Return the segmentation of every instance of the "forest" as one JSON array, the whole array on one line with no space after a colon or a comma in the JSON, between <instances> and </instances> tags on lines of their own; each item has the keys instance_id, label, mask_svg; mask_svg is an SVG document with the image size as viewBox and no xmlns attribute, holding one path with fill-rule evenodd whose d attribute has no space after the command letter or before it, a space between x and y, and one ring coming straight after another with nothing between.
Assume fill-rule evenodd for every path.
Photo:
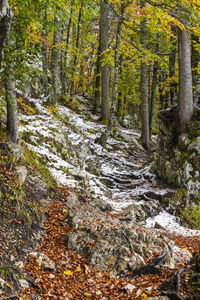
<instances>
[{"instance_id":1,"label":"forest","mask_svg":"<svg viewBox=\"0 0 200 300\"><path fill-rule=\"evenodd\" d=\"M200 0L0 0L0 215L0 299L40 300L45 299L73 300L88 299L116 300L121 299L162 300L177 299L200 300Z\"/></svg>"}]
</instances>

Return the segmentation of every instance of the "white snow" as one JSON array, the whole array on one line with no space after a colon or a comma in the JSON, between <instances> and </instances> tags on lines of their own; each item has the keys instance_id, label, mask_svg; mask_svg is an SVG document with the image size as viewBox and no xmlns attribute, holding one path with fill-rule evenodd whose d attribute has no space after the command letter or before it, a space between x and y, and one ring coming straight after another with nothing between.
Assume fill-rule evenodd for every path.
<instances>
[{"instance_id":1,"label":"white snow","mask_svg":"<svg viewBox=\"0 0 200 300\"><path fill-rule=\"evenodd\" d=\"M178 224L175 217L171 215L165 211L162 212L158 215L152 218L148 218L146 221L146 226L149 227L154 227L155 225L155 223L157 223L167 230L168 231L169 231L172 233L176 233L177 235L190 236L200 236L200 230L194 230L186 228Z\"/></svg>"},{"instance_id":2,"label":"white snow","mask_svg":"<svg viewBox=\"0 0 200 300\"><path fill-rule=\"evenodd\" d=\"M57 119L51 115L47 108L43 106L43 100L29 98L28 95L23 95L22 91L16 90L20 93L34 103L40 113L39 115L27 116L21 115L20 133L27 132L31 133L30 139L32 143L27 146L39 155L37 156L42 156L46 159L46 163L52 175L60 186L65 185L74 188L80 187L79 182L72 177L78 176L84 179L85 189L91 197L101 199L112 205L114 211L119 212L132 204L139 205L146 203L142 200L138 201L137 197L144 194L150 190L149 183L147 178L154 182L155 180L155 175L151 174L149 166L141 168L140 164L131 162L124 154L120 147L127 148L127 143L117 141L111 137L108 141L110 152L108 152L98 144L94 143L95 137L100 137L100 133L105 127L105 125L94 123L84 119L76 113L72 112L69 108L58 105L58 112L61 118L67 116L70 126L66 127L59 118ZM52 141L58 142L62 145L64 151L66 144L66 136L73 147L78 149L79 145L86 144L91 153L95 153L101 163L101 169L102 179L106 176L111 178L111 180L115 177L119 178L123 180L123 176L132 175L130 179L130 185L122 189L118 187L114 189L109 189L97 176L85 171L85 162L82 161L82 167L73 164L73 161L67 161L62 158L61 153L57 153L57 149L52 145ZM200 235L200 231L187 229L179 225L176 221L175 217L164 211L153 218L146 219L146 227L154 227L156 222L169 231L178 234L190 236ZM128 129L123 129L122 132L137 139L139 138L139 133ZM167 193L168 189L161 189L153 192L162 196ZM42 135L45 139L40 141L40 145L37 143ZM118 150L114 150L117 143L120 146ZM92 158L92 155L88 153L87 159ZM92 120L97 120L96 116L92 115Z\"/></svg>"}]
</instances>

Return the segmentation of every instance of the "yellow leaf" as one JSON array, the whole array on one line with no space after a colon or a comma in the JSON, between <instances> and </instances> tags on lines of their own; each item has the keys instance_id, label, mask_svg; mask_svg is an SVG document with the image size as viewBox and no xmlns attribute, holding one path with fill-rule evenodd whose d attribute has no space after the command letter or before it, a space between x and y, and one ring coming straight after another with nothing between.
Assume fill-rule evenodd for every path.
<instances>
[{"instance_id":1,"label":"yellow leaf","mask_svg":"<svg viewBox=\"0 0 200 300\"><path fill-rule=\"evenodd\" d=\"M63 211L63 213L68 212L68 209L63 209L62 213Z\"/></svg>"},{"instance_id":2,"label":"yellow leaf","mask_svg":"<svg viewBox=\"0 0 200 300\"><path fill-rule=\"evenodd\" d=\"M77 272L81 272L81 270L82 269L78 268L74 271Z\"/></svg>"},{"instance_id":3,"label":"yellow leaf","mask_svg":"<svg viewBox=\"0 0 200 300\"><path fill-rule=\"evenodd\" d=\"M90 295L86 292L85 291L84 296L88 296Z\"/></svg>"},{"instance_id":4,"label":"yellow leaf","mask_svg":"<svg viewBox=\"0 0 200 300\"><path fill-rule=\"evenodd\" d=\"M74 273L72 271L68 270L67 270L63 273L66 275L72 275Z\"/></svg>"}]
</instances>

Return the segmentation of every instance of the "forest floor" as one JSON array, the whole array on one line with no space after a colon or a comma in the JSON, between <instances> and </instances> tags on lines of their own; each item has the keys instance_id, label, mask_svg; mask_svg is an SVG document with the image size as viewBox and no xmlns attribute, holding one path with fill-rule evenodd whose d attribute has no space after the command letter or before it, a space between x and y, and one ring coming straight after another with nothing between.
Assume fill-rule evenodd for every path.
<instances>
[{"instance_id":1,"label":"forest floor","mask_svg":"<svg viewBox=\"0 0 200 300\"><path fill-rule=\"evenodd\" d=\"M58 299L62 300L73 299L100 299L104 300L127 299L144 299L155 296L164 295L172 296L176 299L200 299L196 296L192 296L191 286L196 284L197 279L189 275L191 271L191 262L187 266L183 263L172 269L160 267L158 274L140 274L133 279L119 276L113 276L106 270L98 270L90 267L90 263L87 258L80 254L68 250L66 243L66 235L70 230L68 212L70 208L65 199L72 193L84 201L102 200L113 208L110 212L105 209L105 213L120 219L121 215L131 204L138 207L139 219L142 211L148 210L138 224L142 230L160 231L164 235L175 242L181 249L186 249L192 254L199 253L200 245L199 231L191 230L178 224L178 219L171 212L175 213L176 205L171 205L170 201L176 191L170 187L159 183L155 177L150 171L150 158L142 149L138 142L139 136L137 131L116 126L116 135L110 139L106 150L101 148L95 141L104 126L94 117L88 121L85 117L89 113L87 104L84 115L80 113L82 108L75 112L69 107L59 106L49 110L38 101L34 106L35 114L31 116L23 113L21 117L21 134L31 151L37 152L40 157L40 163L50 170L53 177L57 182L57 186L49 200L49 206L45 212L46 217L40 231L41 237L38 241L37 248L31 250L24 259L22 272L28 279L28 286L20 287L20 292L16 292L15 297L9 299ZM45 268L38 258L41 253L45 254L50 259ZM67 131L69 143L63 147L66 138L63 133ZM155 205L155 210L151 210L149 204L160 203L160 207ZM154 257L148 257L146 263L156 258L156 252ZM5 297L9 294L2 293L1 297ZM69 156L69 152L73 152L73 157ZM197 295L199 287L195 286ZM15 275L15 285L18 280ZM29 103L35 102L29 99ZM5 169L1 169L4 175ZM163 202L164 198L166 202L164 206ZM82 102L87 100L81 98ZM180 280L180 269L182 273Z\"/></svg>"}]
</instances>

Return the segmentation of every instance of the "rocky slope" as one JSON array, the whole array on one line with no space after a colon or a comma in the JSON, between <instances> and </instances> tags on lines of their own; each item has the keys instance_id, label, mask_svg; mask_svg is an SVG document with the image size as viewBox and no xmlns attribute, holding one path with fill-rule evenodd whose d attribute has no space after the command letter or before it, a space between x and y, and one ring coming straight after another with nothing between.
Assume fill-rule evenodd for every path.
<instances>
[{"instance_id":1,"label":"rocky slope","mask_svg":"<svg viewBox=\"0 0 200 300\"><path fill-rule=\"evenodd\" d=\"M18 92L25 100L27 104L21 115L21 137L24 154L23 159L26 163L24 167L18 166L18 176L27 195L47 206L52 197L49 191L54 192L64 205L61 221L57 221L57 226L67 226L64 241L66 249L86 257L91 268L108 272L112 276L116 276L120 273L124 278L142 276L142 272L159 272L163 275L171 269L173 274L191 259L194 246L198 243L200 231L186 229L179 225L175 216L177 201L174 197L174 190L158 183L155 176L150 171L150 164L149 159L139 144L139 132L123 128L119 125L115 128L105 150L97 143L104 127L90 111L90 102L81 96L77 96L72 102L48 108L42 99L31 99L19 91ZM162 280L154 284L150 282L141 290L132 282L132 289L128 296L120 299L139 299L142 293L146 295L160 295L157 289ZM92 299L111 299L101 297L93 292ZM60 297L59 299L77 299L73 294L67 298ZM50 256L53 263L54 256L47 251L45 255ZM66 194L58 192L67 189ZM46 300L47 294L41 294ZM166 280L171 276L169 271ZM192 248L188 249L189 244ZM152 260L153 264L149 265Z\"/></svg>"}]
</instances>

